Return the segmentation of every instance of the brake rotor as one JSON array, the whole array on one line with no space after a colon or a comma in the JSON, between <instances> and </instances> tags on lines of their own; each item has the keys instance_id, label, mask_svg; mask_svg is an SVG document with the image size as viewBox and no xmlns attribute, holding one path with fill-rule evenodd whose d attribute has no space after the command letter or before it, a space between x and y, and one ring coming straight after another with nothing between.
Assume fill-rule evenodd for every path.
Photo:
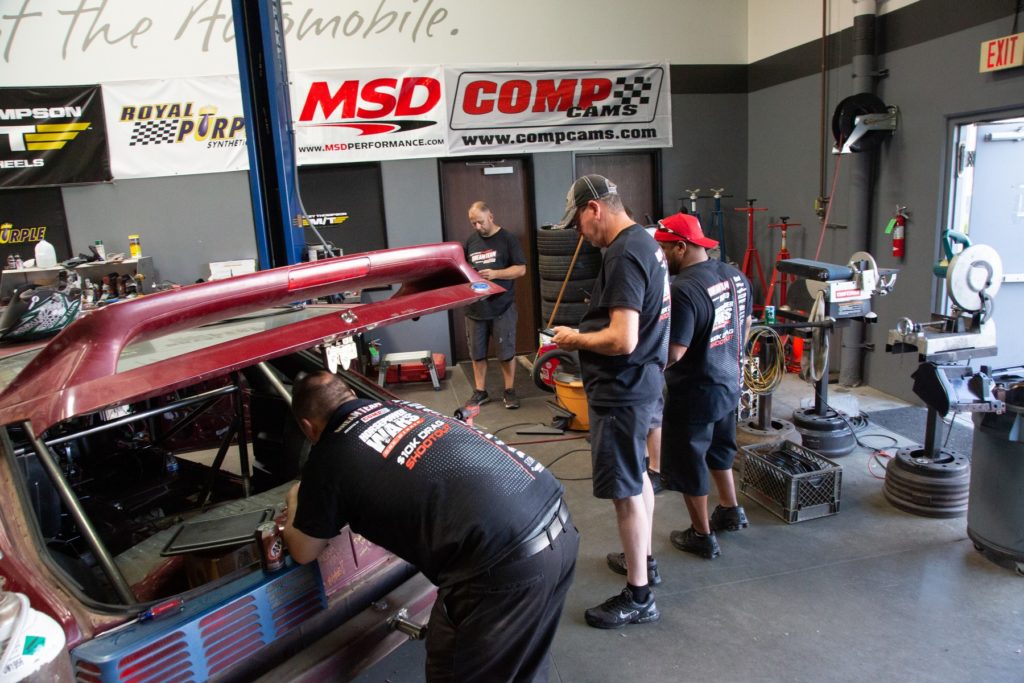
<instances>
[{"instance_id":1,"label":"brake rotor","mask_svg":"<svg viewBox=\"0 0 1024 683\"><path fill-rule=\"evenodd\" d=\"M885 113L888 109L882 100L875 95L868 93L860 93L845 98L837 106L832 117L832 130L837 148L841 149L845 141L849 139L856 125L855 120L858 115ZM875 149L885 137L884 131L873 130L868 132L856 142L849 147L851 151L858 152Z\"/></svg>"}]
</instances>

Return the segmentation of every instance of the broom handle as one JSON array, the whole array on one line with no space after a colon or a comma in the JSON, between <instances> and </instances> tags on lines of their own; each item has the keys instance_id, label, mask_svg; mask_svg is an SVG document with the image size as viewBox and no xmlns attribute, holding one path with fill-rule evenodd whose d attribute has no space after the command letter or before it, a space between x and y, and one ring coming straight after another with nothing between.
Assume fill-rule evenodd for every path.
<instances>
[{"instance_id":1,"label":"broom handle","mask_svg":"<svg viewBox=\"0 0 1024 683\"><path fill-rule=\"evenodd\" d=\"M583 235L581 234L564 280L561 287L548 321L546 327L551 328L554 319L556 315L567 285L571 277L574 266L581 249L584 239Z\"/></svg>"}]
</instances>

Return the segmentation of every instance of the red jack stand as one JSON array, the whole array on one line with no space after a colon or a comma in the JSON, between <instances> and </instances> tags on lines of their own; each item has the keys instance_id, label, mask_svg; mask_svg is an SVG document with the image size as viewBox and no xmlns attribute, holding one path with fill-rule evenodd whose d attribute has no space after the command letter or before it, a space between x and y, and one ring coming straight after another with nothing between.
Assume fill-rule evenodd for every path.
<instances>
[{"instance_id":1,"label":"red jack stand","mask_svg":"<svg viewBox=\"0 0 1024 683\"><path fill-rule=\"evenodd\" d=\"M788 286L796 280L795 276L778 272L777 261L788 260L791 256L787 246L787 229L794 227L798 227L802 224L788 223L788 216L780 216L780 223L767 225L768 228L779 228L781 233L781 246L776 258L776 264L773 271L765 299L764 306L773 305L773 295L777 284L779 288L779 307L786 306L787 302Z\"/></svg>"},{"instance_id":2,"label":"red jack stand","mask_svg":"<svg viewBox=\"0 0 1024 683\"><path fill-rule=\"evenodd\" d=\"M741 269L753 286L754 280L754 268L756 267L760 292L765 292L766 284L758 252L754 240L754 211L768 211L763 207L754 207L755 199L747 199L748 207L744 208L737 208L733 210L747 213L748 217L747 246ZM764 307L754 304L754 312L760 312Z\"/></svg>"}]
</instances>

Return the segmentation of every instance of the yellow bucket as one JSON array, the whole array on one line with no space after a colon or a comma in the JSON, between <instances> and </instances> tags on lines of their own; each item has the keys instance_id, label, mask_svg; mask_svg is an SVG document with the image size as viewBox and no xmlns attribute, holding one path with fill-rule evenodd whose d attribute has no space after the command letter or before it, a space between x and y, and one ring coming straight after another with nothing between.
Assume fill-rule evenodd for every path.
<instances>
[{"instance_id":1,"label":"yellow bucket","mask_svg":"<svg viewBox=\"0 0 1024 683\"><path fill-rule=\"evenodd\" d=\"M581 379L577 376L564 373L556 372L553 378L557 403L574 415L568 426L569 430L584 431L589 431L589 424L588 403Z\"/></svg>"}]
</instances>

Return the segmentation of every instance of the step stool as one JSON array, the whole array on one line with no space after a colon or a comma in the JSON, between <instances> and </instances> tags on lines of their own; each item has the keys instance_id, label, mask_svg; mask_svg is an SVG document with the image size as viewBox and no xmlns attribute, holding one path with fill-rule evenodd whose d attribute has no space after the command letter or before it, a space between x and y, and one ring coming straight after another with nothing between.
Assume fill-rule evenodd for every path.
<instances>
[{"instance_id":1,"label":"step stool","mask_svg":"<svg viewBox=\"0 0 1024 683\"><path fill-rule=\"evenodd\" d=\"M420 362L426 367L429 373L434 390L439 392L440 386L432 352L428 350L418 351L391 353L384 355L379 364L378 381L379 386L384 387L386 383L386 376L389 366L394 365L401 365L407 363Z\"/></svg>"}]
</instances>

